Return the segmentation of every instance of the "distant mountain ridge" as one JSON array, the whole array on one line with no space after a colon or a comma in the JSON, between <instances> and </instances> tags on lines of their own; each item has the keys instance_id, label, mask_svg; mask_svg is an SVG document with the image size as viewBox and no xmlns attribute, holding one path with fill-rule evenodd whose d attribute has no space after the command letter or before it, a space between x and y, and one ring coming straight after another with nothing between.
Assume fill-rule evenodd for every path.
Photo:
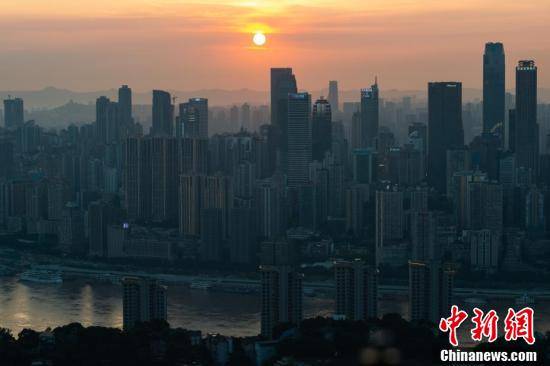
<instances>
[{"instance_id":1,"label":"distant mountain ridge","mask_svg":"<svg viewBox=\"0 0 550 366\"><path fill-rule=\"evenodd\" d=\"M95 104L95 99L102 95L117 101L117 89L81 92L51 87L38 90L16 90L0 91L0 98L5 100L8 96L24 98L25 108L29 110L40 109L49 109L65 105L71 101L81 104ZM246 102L256 105L269 103L269 91L254 90L245 88L232 90L218 89L207 89L188 91L168 90L176 99L176 104L192 97L204 97L209 99L210 105L215 106L224 106ZM426 91L418 90L407 90L385 89L381 87L381 97L388 100L400 99L404 96L412 96L420 100L426 99ZM133 91L133 104L151 104L152 95L151 91L146 92L140 91ZM463 98L465 102L482 99L482 89L463 88ZM359 101L359 89L355 90L340 90L340 102ZM542 88L539 91L539 102L544 103L550 102L550 89ZM314 98L328 95L328 89L308 90Z\"/></svg>"},{"instance_id":2,"label":"distant mountain ridge","mask_svg":"<svg viewBox=\"0 0 550 366\"><path fill-rule=\"evenodd\" d=\"M64 105L71 101L81 104L94 104L97 97L104 95L117 101L117 89L82 92L50 87L38 90L14 90L0 91L0 98L5 100L8 96L24 98L25 102L25 108L30 110L39 109L50 109ZM204 89L190 91L168 90L176 99L176 103L195 97L201 97L208 98L211 106L223 106L246 103L257 104L269 104L269 91L246 89L229 90L221 89ZM381 97L388 100L403 98L403 96L412 96L420 100L426 99L426 91L420 90L407 90L385 89L381 87ZM151 92L133 91L134 104L151 104ZM341 90L340 95L340 102L359 101L359 90ZM481 100L482 96L481 89L464 88L464 101ZM539 102L544 103L550 102L550 89L541 88L539 92ZM310 91L314 98L328 95L328 89Z\"/></svg>"}]
</instances>

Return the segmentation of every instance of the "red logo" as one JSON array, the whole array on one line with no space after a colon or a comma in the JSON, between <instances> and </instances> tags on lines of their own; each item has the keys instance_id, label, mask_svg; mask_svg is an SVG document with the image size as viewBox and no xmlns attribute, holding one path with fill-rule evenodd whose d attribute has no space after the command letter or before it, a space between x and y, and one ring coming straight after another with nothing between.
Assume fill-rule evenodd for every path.
<instances>
[{"instance_id":1,"label":"red logo","mask_svg":"<svg viewBox=\"0 0 550 366\"><path fill-rule=\"evenodd\" d=\"M533 319L534 317L534 310L528 306L518 311L509 308L504 323L505 341L515 341L521 338L530 345L535 343ZM473 308L474 316L470 319L474 323L474 327L470 332L472 341L482 342L485 337L488 342L494 342L498 337L498 327L499 317L494 309L484 313L480 308ZM439 325L440 331L449 333L449 341L451 345L458 347L457 330L468 317L468 315L465 311L459 310L458 306L454 305L451 308L451 315L447 318L441 318Z\"/></svg>"},{"instance_id":2,"label":"red logo","mask_svg":"<svg viewBox=\"0 0 550 366\"><path fill-rule=\"evenodd\" d=\"M471 331L471 336L472 340L477 341L482 341L483 337L488 338L488 342L493 342L497 339L498 335L498 330L497 325L499 318L495 310L491 310L486 314L481 310L477 308L472 309L476 315L472 318L472 322L476 325Z\"/></svg>"},{"instance_id":3,"label":"red logo","mask_svg":"<svg viewBox=\"0 0 550 366\"><path fill-rule=\"evenodd\" d=\"M531 345L535 342L533 325L534 309L527 307L517 312L510 308L505 319L505 337L506 341L516 340L519 338L523 338L527 343Z\"/></svg>"},{"instance_id":4,"label":"red logo","mask_svg":"<svg viewBox=\"0 0 550 366\"><path fill-rule=\"evenodd\" d=\"M440 331L445 332L449 332L449 342L454 346L458 346L457 334L457 330L464 321L468 318L468 314L464 311L458 309L459 306L453 305L451 309L451 316L447 318L443 318L440 320L439 327Z\"/></svg>"}]
</instances>

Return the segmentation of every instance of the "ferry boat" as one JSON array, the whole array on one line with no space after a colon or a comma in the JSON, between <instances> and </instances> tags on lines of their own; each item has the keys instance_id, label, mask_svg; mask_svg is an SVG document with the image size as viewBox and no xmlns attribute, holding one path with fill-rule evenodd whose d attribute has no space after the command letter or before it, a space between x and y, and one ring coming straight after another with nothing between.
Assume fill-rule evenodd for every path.
<instances>
[{"instance_id":1,"label":"ferry boat","mask_svg":"<svg viewBox=\"0 0 550 366\"><path fill-rule=\"evenodd\" d=\"M465 305L473 308L474 307L481 307L486 305L487 303L488 302L484 299L479 297L470 297L463 300Z\"/></svg>"},{"instance_id":2,"label":"ferry boat","mask_svg":"<svg viewBox=\"0 0 550 366\"><path fill-rule=\"evenodd\" d=\"M531 305L535 303L535 298L524 293L523 295L515 299L516 306L517 305Z\"/></svg>"},{"instance_id":3,"label":"ferry boat","mask_svg":"<svg viewBox=\"0 0 550 366\"><path fill-rule=\"evenodd\" d=\"M316 296L316 292L315 289L311 288L304 288L303 290L303 294L308 297L314 297Z\"/></svg>"},{"instance_id":4,"label":"ferry boat","mask_svg":"<svg viewBox=\"0 0 550 366\"><path fill-rule=\"evenodd\" d=\"M0 277L6 277L15 275L17 272L16 270L10 267L4 266L5 265L0 265Z\"/></svg>"},{"instance_id":5,"label":"ferry boat","mask_svg":"<svg viewBox=\"0 0 550 366\"><path fill-rule=\"evenodd\" d=\"M109 273L100 273L95 276L95 280L96 279L103 282L108 282L112 284L120 284L122 279L122 276Z\"/></svg>"},{"instance_id":6,"label":"ferry boat","mask_svg":"<svg viewBox=\"0 0 550 366\"><path fill-rule=\"evenodd\" d=\"M211 282L207 281L196 280L196 281L191 282L190 287L192 289L203 290L207 290L211 289L213 285Z\"/></svg>"},{"instance_id":7,"label":"ferry boat","mask_svg":"<svg viewBox=\"0 0 550 366\"><path fill-rule=\"evenodd\" d=\"M214 287L211 289L214 291L229 293L242 294L250 294L258 291L257 290L257 289L251 286L225 285L218 285Z\"/></svg>"},{"instance_id":8,"label":"ferry boat","mask_svg":"<svg viewBox=\"0 0 550 366\"><path fill-rule=\"evenodd\" d=\"M22 273L19 277L19 281L26 281L30 282L41 283L58 284L63 282L62 276L60 272L56 271L37 269L31 269Z\"/></svg>"}]
</instances>

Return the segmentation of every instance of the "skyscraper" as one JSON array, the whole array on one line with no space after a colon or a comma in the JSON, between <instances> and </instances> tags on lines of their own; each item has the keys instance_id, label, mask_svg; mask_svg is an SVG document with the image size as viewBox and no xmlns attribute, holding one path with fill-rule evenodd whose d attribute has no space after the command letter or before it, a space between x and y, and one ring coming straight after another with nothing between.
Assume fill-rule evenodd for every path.
<instances>
[{"instance_id":1,"label":"skyscraper","mask_svg":"<svg viewBox=\"0 0 550 366\"><path fill-rule=\"evenodd\" d=\"M376 147L376 139L378 135L379 119L379 91L377 81L374 82L376 83L369 88L361 89L361 121L360 125L361 145L362 148L371 147Z\"/></svg>"},{"instance_id":2,"label":"skyscraper","mask_svg":"<svg viewBox=\"0 0 550 366\"><path fill-rule=\"evenodd\" d=\"M287 137L287 125L288 119L287 115L288 101L288 95L291 93L297 93L297 88L296 79L291 68L271 68L271 124L276 126L276 145L279 152L280 165L281 163L284 170L286 167Z\"/></svg>"},{"instance_id":3,"label":"skyscraper","mask_svg":"<svg viewBox=\"0 0 550 366\"><path fill-rule=\"evenodd\" d=\"M111 143L117 141L119 138L119 121L118 114L119 112L117 103L110 101L106 96L102 96L96 99L96 120L95 122L96 136L99 142L104 143Z\"/></svg>"},{"instance_id":4,"label":"skyscraper","mask_svg":"<svg viewBox=\"0 0 550 366\"><path fill-rule=\"evenodd\" d=\"M173 132L173 107L170 93L160 90L153 90L152 124L152 130L153 134L158 135L171 136Z\"/></svg>"},{"instance_id":5,"label":"skyscraper","mask_svg":"<svg viewBox=\"0 0 550 366\"><path fill-rule=\"evenodd\" d=\"M140 322L145 322L153 320L167 320L167 296L166 287L159 284L155 281L142 278L132 277L126 277L122 279L123 289L123 329L128 330Z\"/></svg>"},{"instance_id":6,"label":"skyscraper","mask_svg":"<svg viewBox=\"0 0 550 366\"><path fill-rule=\"evenodd\" d=\"M336 315L344 316L349 320L355 321L368 319L377 317L378 299L378 270L361 260L357 259L352 261L339 261L335 263L336 301Z\"/></svg>"},{"instance_id":7,"label":"skyscraper","mask_svg":"<svg viewBox=\"0 0 550 366\"><path fill-rule=\"evenodd\" d=\"M330 151L332 143L332 116L331 109L332 107L327 100L322 97L317 100L313 106L312 121L312 150L313 160L323 161L326 152Z\"/></svg>"},{"instance_id":8,"label":"skyscraper","mask_svg":"<svg viewBox=\"0 0 550 366\"><path fill-rule=\"evenodd\" d=\"M491 43L485 44L485 52L483 56L483 133L499 133L503 139L505 118L505 58L504 49L502 43ZM503 144L504 140L501 140L501 144Z\"/></svg>"},{"instance_id":9,"label":"skyscraper","mask_svg":"<svg viewBox=\"0 0 550 366\"><path fill-rule=\"evenodd\" d=\"M462 121L462 84L459 82L430 82L428 85L428 112L429 116L428 133L428 179L431 185L443 194L446 190L446 151L452 148L460 147L464 145L464 135Z\"/></svg>"},{"instance_id":10,"label":"skyscraper","mask_svg":"<svg viewBox=\"0 0 550 366\"><path fill-rule=\"evenodd\" d=\"M132 89L126 85L122 85L118 90L118 95L119 115L120 121L126 132L133 122L132 111Z\"/></svg>"},{"instance_id":11,"label":"skyscraper","mask_svg":"<svg viewBox=\"0 0 550 366\"><path fill-rule=\"evenodd\" d=\"M288 95L288 112L287 130L288 142L287 146L288 168L288 187L296 187L309 183L309 164L312 159L311 115L311 96L307 93L293 93Z\"/></svg>"},{"instance_id":12,"label":"skyscraper","mask_svg":"<svg viewBox=\"0 0 550 366\"><path fill-rule=\"evenodd\" d=\"M539 133L537 121L537 68L531 59L526 61L519 61L516 71L516 106L514 120L515 146L514 146L517 159L517 166L530 170L535 177L538 167L539 145Z\"/></svg>"},{"instance_id":13,"label":"skyscraper","mask_svg":"<svg viewBox=\"0 0 550 366\"><path fill-rule=\"evenodd\" d=\"M18 98L10 99L4 100L4 125L6 129L14 129L22 125L24 121L24 104L22 99Z\"/></svg>"},{"instance_id":14,"label":"skyscraper","mask_svg":"<svg viewBox=\"0 0 550 366\"><path fill-rule=\"evenodd\" d=\"M195 138L208 139L208 99L204 98L190 98L187 103L183 103L179 105L179 117L176 135L182 136L188 138Z\"/></svg>"},{"instance_id":15,"label":"skyscraper","mask_svg":"<svg viewBox=\"0 0 550 366\"><path fill-rule=\"evenodd\" d=\"M329 81L329 86L328 101L331 106L332 110L332 111L337 112L339 111L339 98L338 81L334 80L330 80L332 81Z\"/></svg>"}]
</instances>

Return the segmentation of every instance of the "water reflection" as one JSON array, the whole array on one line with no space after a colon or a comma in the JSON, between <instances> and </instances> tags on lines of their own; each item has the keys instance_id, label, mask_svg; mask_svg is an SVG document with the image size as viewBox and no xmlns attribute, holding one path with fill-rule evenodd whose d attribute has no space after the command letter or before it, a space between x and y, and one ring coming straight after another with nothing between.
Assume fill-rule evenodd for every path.
<instances>
[{"instance_id":1,"label":"water reflection","mask_svg":"<svg viewBox=\"0 0 550 366\"><path fill-rule=\"evenodd\" d=\"M92 325L112 327L122 327L122 290L120 285L101 282L69 281L62 284L41 284L20 282L15 278L0 278L0 327L10 328L15 334L28 327L39 330L75 322L79 322L87 326ZM191 290L187 287L170 285L168 289L169 305L169 321L172 326L201 330L206 333L218 333L237 336L252 336L259 334L260 324L260 297L256 294L235 294L197 290ZM308 317L330 315L335 307L331 298L304 297L304 315ZM408 317L407 300L405 296L387 296L382 299L380 306L380 313L398 313ZM550 311L547 300L535 304L536 313L535 324L538 331L549 329ZM492 307L504 314L508 306L517 307L512 299L487 301Z\"/></svg>"}]
</instances>

